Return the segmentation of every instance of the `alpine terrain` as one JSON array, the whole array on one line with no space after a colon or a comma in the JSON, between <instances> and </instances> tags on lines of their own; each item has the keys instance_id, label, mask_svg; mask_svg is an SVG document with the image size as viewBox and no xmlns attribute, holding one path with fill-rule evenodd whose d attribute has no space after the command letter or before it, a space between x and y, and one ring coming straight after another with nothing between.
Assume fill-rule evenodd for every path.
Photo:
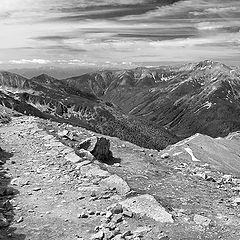
<instances>
[{"instance_id":1,"label":"alpine terrain","mask_svg":"<svg viewBox=\"0 0 240 240\"><path fill-rule=\"evenodd\" d=\"M76 239L85 240L142 240L240 240L240 73L238 68L207 60L199 63L174 66L150 67L141 67L130 70L104 70L59 80L48 75L42 74L29 79L14 73L4 71L0 72L0 239L31 240L72 240Z\"/></svg>"}]
</instances>

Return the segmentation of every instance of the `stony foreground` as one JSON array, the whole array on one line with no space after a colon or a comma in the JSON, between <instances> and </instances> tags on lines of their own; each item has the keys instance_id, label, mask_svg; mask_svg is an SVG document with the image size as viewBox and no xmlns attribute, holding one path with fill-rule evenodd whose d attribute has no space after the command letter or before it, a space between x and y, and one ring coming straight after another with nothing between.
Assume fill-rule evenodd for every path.
<instances>
[{"instance_id":1,"label":"stony foreground","mask_svg":"<svg viewBox=\"0 0 240 240\"><path fill-rule=\"evenodd\" d=\"M81 154L75 155L74 148L78 143L96 134L83 129L64 124L59 124L31 117L19 117L13 119L11 123L0 127L1 164L0 171L0 239L38 240L53 239L63 240L84 239L145 239L168 240L213 239L240 240L240 179L230 175L225 175L219 170L212 169L210 165L200 161L196 161L180 159L171 152L171 156L164 150L164 154L153 150L144 149L127 142L123 142L116 138L110 138L111 149L113 156L112 160L106 164L99 162L86 153L83 158Z\"/></svg>"}]
</instances>

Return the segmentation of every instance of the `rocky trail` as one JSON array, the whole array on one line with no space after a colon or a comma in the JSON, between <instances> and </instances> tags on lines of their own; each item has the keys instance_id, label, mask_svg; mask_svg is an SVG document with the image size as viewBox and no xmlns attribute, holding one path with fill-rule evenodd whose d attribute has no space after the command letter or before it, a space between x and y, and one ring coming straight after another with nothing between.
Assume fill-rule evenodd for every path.
<instances>
[{"instance_id":1,"label":"rocky trail","mask_svg":"<svg viewBox=\"0 0 240 240\"><path fill-rule=\"evenodd\" d=\"M1 155L0 164L0 239L33 240L57 239L68 240L110 239L181 240L209 239L240 240L240 180L237 175L227 174L219 168L214 168L209 162L199 161L194 161L190 158L180 158L178 152L173 152L172 148L160 152L139 147L131 143L122 141L116 138L103 136L110 140L110 147L113 157L106 163L95 160L91 153L78 148L79 143L90 137L103 137L81 128L65 124L61 124L33 117L22 116L12 118L11 123L0 125L0 136Z\"/></svg>"}]
</instances>

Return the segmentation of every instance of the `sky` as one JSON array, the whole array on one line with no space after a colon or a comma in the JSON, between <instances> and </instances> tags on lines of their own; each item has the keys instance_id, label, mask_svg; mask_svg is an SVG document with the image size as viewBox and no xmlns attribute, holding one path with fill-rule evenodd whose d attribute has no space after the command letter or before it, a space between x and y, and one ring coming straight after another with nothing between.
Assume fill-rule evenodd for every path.
<instances>
[{"instance_id":1,"label":"sky","mask_svg":"<svg viewBox=\"0 0 240 240\"><path fill-rule=\"evenodd\" d=\"M19 67L17 68L47 66L79 66L84 67L88 66L115 67L133 67L142 65L151 66L191 62L196 62L207 59L218 61L231 65L240 65L240 0L234 0L100 0L0 0L0 68Z\"/></svg>"}]
</instances>

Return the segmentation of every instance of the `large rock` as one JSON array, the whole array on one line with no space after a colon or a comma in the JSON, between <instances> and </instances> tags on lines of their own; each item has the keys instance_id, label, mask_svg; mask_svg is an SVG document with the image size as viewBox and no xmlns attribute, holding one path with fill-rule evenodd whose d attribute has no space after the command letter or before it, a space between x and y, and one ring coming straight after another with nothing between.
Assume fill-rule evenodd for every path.
<instances>
[{"instance_id":1,"label":"large rock","mask_svg":"<svg viewBox=\"0 0 240 240\"><path fill-rule=\"evenodd\" d=\"M166 211L156 200L153 196L146 194L127 199L119 203L122 205L122 206L133 212L142 216L146 215L146 216L151 218L159 222L164 222L173 223L173 219L171 214Z\"/></svg>"},{"instance_id":2,"label":"large rock","mask_svg":"<svg viewBox=\"0 0 240 240\"><path fill-rule=\"evenodd\" d=\"M126 181L125 181L120 177L116 175L112 175L109 177L104 179L100 182L100 186L111 188L116 188L117 192L121 195L125 195L130 191L130 187L128 185Z\"/></svg>"},{"instance_id":3,"label":"large rock","mask_svg":"<svg viewBox=\"0 0 240 240\"><path fill-rule=\"evenodd\" d=\"M110 144L109 140L103 137L95 137L95 136L82 141L76 148L76 153L77 151L78 153L79 149L83 149L89 151L96 159L100 161L105 162L111 161L112 157L112 153L110 150Z\"/></svg>"}]
</instances>

